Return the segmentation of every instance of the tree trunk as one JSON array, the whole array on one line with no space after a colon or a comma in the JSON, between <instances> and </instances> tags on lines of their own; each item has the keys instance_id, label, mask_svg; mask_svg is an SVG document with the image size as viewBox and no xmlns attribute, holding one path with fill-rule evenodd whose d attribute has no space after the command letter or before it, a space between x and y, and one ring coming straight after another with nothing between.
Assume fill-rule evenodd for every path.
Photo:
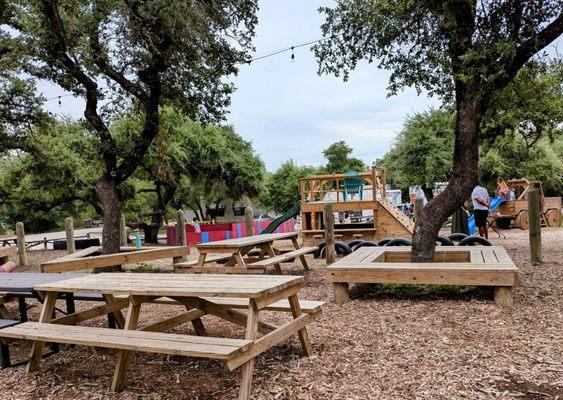
<instances>
[{"instance_id":1,"label":"tree trunk","mask_svg":"<svg viewBox=\"0 0 563 400\"><path fill-rule=\"evenodd\" d=\"M477 95L478 84L473 83L473 85L465 87L463 91L456 96L456 116L455 137L452 176L445 191L431 201L423 208L421 218L416 222L414 230L411 258L413 262L429 262L433 260L436 243L436 239L443 224L464 202L469 197L473 187L477 184L478 142L479 125L483 110Z\"/></svg>"},{"instance_id":2,"label":"tree trunk","mask_svg":"<svg viewBox=\"0 0 563 400\"><path fill-rule=\"evenodd\" d=\"M145 224L143 227L144 235L144 239L145 243L158 244L158 234L162 225L163 224L155 224L157 225L150 223L152 224Z\"/></svg>"},{"instance_id":3,"label":"tree trunk","mask_svg":"<svg viewBox=\"0 0 563 400\"><path fill-rule=\"evenodd\" d=\"M111 254L120 252L120 236L119 227L121 216L121 205L117 194L117 190L115 180L104 176L97 181L96 186L96 193L102 205L103 214L102 249L102 254ZM109 271L120 271L122 266L113 266L105 268L101 268L98 270Z\"/></svg>"}]
</instances>

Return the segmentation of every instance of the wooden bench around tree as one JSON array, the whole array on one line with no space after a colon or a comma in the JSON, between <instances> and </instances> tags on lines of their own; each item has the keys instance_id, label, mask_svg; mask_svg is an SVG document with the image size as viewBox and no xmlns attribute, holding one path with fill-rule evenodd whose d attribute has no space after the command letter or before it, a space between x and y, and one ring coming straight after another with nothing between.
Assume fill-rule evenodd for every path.
<instances>
[{"instance_id":1,"label":"wooden bench around tree","mask_svg":"<svg viewBox=\"0 0 563 400\"><path fill-rule=\"evenodd\" d=\"M428 263L410 263L411 247L375 247L361 248L331 265L327 269L328 278L334 287L334 300L338 305L349 301L349 283L356 283L452 285L483 286L494 286L494 297L496 304L504 306L512 306L513 302L512 291L517 282L518 270L504 249L499 246L459 247L455 246L441 246L436 248L435 261Z\"/></svg>"}]
</instances>

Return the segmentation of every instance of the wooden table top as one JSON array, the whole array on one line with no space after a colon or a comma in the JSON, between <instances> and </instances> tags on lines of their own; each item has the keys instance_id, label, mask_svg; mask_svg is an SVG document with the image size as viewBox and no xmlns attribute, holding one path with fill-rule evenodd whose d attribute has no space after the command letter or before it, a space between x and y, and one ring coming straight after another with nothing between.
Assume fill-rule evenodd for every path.
<instances>
[{"instance_id":1,"label":"wooden table top","mask_svg":"<svg viewBox=\"0 0 563 400\"><path fill-rule=\"evenodd\" d=\"M89 274L72 273L68 274L52 273L23 273L14 272L10 273L0 273L0 292L3 292L11 294L22 293L29 293L33 292L35 286L46 283L48 283L75 278L87 276Z\"/></svg>"},{"instance_id":2,"label":"wooden table top","mask_svg":"<svg viewBox=\"0 0 563 400\"><path fill-rule=\"evenodd\" d=\"M276 275L242 275L220 274L199 275L193 274L132 273L100 273L77 278L37 285L35 289L39 291L74 292L94 292L108 294L114 294L167 297L173 296L180 297L230 297L259 298L295 285L302 285L304 277Z\"/></svg>"},{"instance_id":3,"label":"wooden table top","mask_svg":"<svg viewBox=\"0 0 563 400\"><path fill-rule=\"evenodd\" d=\"M274 241L276 240L287 239L298 236L298 231L293 232L264 234L263 234L239 238L230 239L199 244L195 247L201 249L231 248L236 249L251 245L255 245Z\"/></svg>"}]
</instances>

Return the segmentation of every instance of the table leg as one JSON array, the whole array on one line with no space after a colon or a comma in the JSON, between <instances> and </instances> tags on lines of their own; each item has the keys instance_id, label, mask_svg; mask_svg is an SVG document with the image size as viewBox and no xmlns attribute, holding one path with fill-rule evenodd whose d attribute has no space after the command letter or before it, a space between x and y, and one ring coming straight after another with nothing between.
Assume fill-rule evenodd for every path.
<instances>
[{"instance_id":1,"label":"table leg","mask_svg":"<svg viewBox=\"0 0 563 400\"><path fill-rule=\"evenodd\" d=\"M307 261L305 257L305 255L300 255L299 257L302 264L305 270L310 270ZM295 250L297 250L301 248L296 237L292 237L291 240L294 246Z\"/></svg>"},{"instance_id":2,"label":"table leg","mask_svg":"<svg viewBox=\"0 0 563 400\"><path fill-rule=\"evenodd\" d=\"M112 314L115 320L115 324L121 329L124 329L125 323L126 322L124 317L120 310L117 310L112 312ZM113 295L109 294L103 294L103 296L107 304L110 304L115 302Z\"/></svg>"},{"instance_id":3,"label":"table leg","mask_svg":"<svg viewBox=\"0 0 563 400\"><path fill-rule=\"evenodd\" d=\"M254 364L254 357L242 365L241 376L241 385L239 393L239 400L250 400L252 389L252 379ZM255 340L257 335L259 318L259 310L254 300L250 299L247 317L247 323L245 339L250 340Z\"/></svg>"},{"instance_id":4,"label":"table leg","mask_svg":"<svg viewBox=\"0 0 563 400\"><path fill-rule=\"evenodd\" d=\"M305 327L304 327L298 331L298 335L304 352L306 356L312 355L312 347L309 340L308 333ZM288 298L290 305L293 317L298 318L302 313L302 312L297 295L293 295Z\"/></svg>"},{"instance_id":5,"label":"table leg","mask_svg":"<svg viewBox=\"0 0 563 400\"><path fill-rule=\"evenodd\" d=\"M270 258L271 257L275 257L275 253L274 249L272 245L272 242L269 242L264 245L264 246ZM277 263L273 265L277 274L282 275L282 269L280 264L278 263Z\"/></svg>"},{"instance_id":6,"label":"table leg","mask_svg":"<svg viewBox=\"0 0 563 400\"><path fill-rule=\"evenodd\" d=\"M44 323L49 323L51 320L53 311L54 311L57 298L58 294L57 292L47 292L46 296L44 300L42 308L39 319L39 322ZM38 370L45 342L39 341L35 341L32 346L29 362L27 368L27 372L33 372Z\"/></svg>"},{"instance_id":7,"label":"table leg","mask_svg":"<svg viewBox=\"0 0 563 400\"><path fill-rule=\"evenodd\" d=\"M203 252L202 253L200 249L200 254L199 254L197 266L202 267L204 266L207 253Z\"/></svg>"},{"instance_id":8,"label":"table leg","mask_svg":"<svg viewBox=\"0 0 563 400\"><path fill-rule=\"evenodd\" d=\"M239 252L238 252L234 254L234 259L235 257L236 263L241 268L247 268L246 264L241 253Z\"/></svg>"},{"instance_id":9,"label":"table leg","mask_svg":"<svg viewBox=\"0 0 563 400\"><path fill-rule=\"evenodd\" d=\"M18 298L18 305L20 316L20 321L23 322L27 322L28 320L27 309L27 305L25 297L23 295L19 295Z\"/></svg>"},{"instance_id":10,"label":"table leg","mask_svg":"<svg viewBox=\"0 0 563 400\"><path fill-rule=\"evenodd\" d=\"M126 350L120 350L118 354L117 362L111 387L112 391L118 392L123 389L128 368L132 355L132 351ZM134 297L130 298L130 302L124 328L126 330L136 330L140 311L141 303L136 303Z\"/></svg>"},{"instance_id":11,"label":"table leg","mask_svg":"<svg viewBox=\"0 0 563 400\"><path fill-rule=\"evenodd\" d=\"M4 305L5 304L0 304L0 317L4 319L13 319L11 315L7 309Z\"/></svg>"}]
</instances>

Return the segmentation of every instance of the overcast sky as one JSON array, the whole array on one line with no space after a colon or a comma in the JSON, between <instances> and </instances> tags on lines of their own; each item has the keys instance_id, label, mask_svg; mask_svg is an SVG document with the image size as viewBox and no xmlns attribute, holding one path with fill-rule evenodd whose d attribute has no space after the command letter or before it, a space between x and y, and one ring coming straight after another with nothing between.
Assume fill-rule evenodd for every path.
<instances>
[{"instance_id":1,"label":"overcast sky","mask_svg":"<svg viewBox=\"0 0 563 400\"><path fill-rule=\"evenodd\" d=\"M242 66L239 75L233 79L237 90L234 94L227 122L233 125L238 133L252 142L256 151L260 154L269 170L273 170L286 160L292 159L299 164L321 165L324 161L321 151L332 143L344 139L354 150L354 155L369 163L386 154L407 115L441 105L438 99L417 95L415 90L408 90L390 98L385 94L389 73L366 63L361 64L351 75L348 82L329 76L318 76L316 60L307 46L295 50L295 60L291 63L290 52L283 53ZM334 1L322 0L261 0L260 4L259 23L255 40L256 56L283 48L317 39L322 37L320 26L324 18L318 11L319 6L332 5ZM56 100L48 102L47 108L53 112L79 117L83 116L83 101L71 98L63 98L61 107ZM60 88L44 84L41 88L46 98L57 96L62 93Z\"/></svg>"}]
</instances>

